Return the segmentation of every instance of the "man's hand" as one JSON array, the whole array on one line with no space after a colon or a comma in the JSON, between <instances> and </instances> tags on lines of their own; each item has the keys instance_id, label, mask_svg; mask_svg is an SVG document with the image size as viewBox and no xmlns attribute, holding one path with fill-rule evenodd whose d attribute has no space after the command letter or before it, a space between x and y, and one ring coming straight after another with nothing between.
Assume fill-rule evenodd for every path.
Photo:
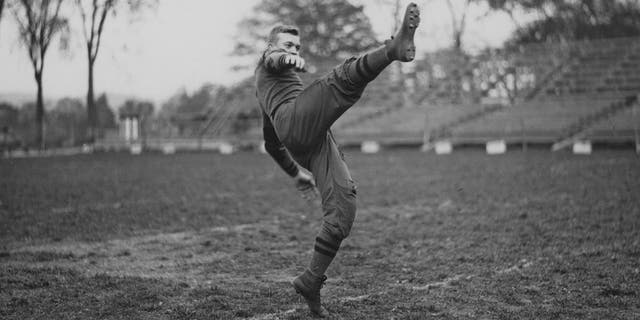
<instances>
[{"instance_id":1,"label":"man's hand","mask_svg":"<svg viewBox=\"0 0 640 320\"><path fill-rule=\"evenodd\" d=\"M296 188L300 191L302 198L307 201L312 202L318 195L318 191L316 187L312 176L301 170L300 170L298 174L294 179Z\"/></svg>"},{"instance_id":2,"label":"man's hand","mask_svg":"<svg viewBox=\"0 0 640 320\"><path fill-rule=\"evenodd\" d=\"M295 67L296 71L306 72L305 65L305 60L301 57L297 55L291 54L287 54L284 59L285 64Z\"/></svg>"}]
</instances>

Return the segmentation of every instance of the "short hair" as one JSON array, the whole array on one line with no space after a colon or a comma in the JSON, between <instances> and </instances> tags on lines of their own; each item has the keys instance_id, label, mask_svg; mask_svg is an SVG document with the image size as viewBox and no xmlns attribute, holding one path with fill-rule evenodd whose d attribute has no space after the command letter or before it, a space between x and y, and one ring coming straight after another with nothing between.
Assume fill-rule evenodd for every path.
<instances>
[{"instance_id":1,"label":"short hair","mask_svg":"<svg viewBox=\"0 0 640 320\"><path fill-rule=\"evenodd\" d=\"M274 27L273 27L270 32L268 37L267 42L271 44L275 44L276 43L278 34L282 33L286 33L291 34L297 36L299 36L299 30L297 27L290 25L278 25Z\"/></svg>"},{"instance_id":2,"label":"short hair","mask_svg":"<svg viewBox=\"0 0 640 320\"><path fill-rule=\"evenodd\" d=\"M267 45L275 45L277 41L278 34L285 33L291 34L299 37L299 30L297 27L290 25L277 25L272 28L269 34L267 41ZM256 68L260 67L264 62L266 54L271 50L267 47L262 53Z\"/></svg>"}]
</instances>

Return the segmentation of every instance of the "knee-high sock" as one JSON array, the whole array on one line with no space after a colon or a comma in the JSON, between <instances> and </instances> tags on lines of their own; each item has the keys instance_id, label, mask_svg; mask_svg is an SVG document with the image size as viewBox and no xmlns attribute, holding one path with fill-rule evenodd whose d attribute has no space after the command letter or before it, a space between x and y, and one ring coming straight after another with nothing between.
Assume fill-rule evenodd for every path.
<instances>
[{"instance_id":1,"label":"knee-high sock","mask_svg":"<svg viewBox=\"0 0 640 320\"><path fill-rule=\"evenodd\" d=\"M377 77L393 60L388 57L386 46L382 46L357 58L356 60L349 64L347 68L348 76L352 83L357 86L363 86Z\"/></svg>"},{"instance_id":2,"label":"knee-high sock","mask_svg":"<svg viewBox=\"0 0 640 320\"><path fill-rule=\"evenodd\" d=\"M313 255L309 267L310 272L316 277L320 277L324 275L327 269L333 260L339 249L341 241L336 239L328 232L323 228L316 237Z\"/></svg>"}]
</instances>

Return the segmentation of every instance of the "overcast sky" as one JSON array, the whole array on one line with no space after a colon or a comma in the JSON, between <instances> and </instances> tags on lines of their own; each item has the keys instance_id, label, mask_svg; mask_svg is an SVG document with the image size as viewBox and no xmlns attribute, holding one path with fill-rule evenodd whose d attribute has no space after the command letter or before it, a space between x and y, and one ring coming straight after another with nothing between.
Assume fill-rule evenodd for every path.
<instances>
[{"instance_id":1,"label":"overcast sky","mask_svg":"<svg viewBox=\"0 0 640 320\"><path fill-rule=\"evenodd\" d=\"M258 0L213 1L209 0L185 0L179 1L159 0L158 9L145 13L132 24L127 16L108 17L101 47L95 67L95 89L97 93L105 92L135 96L161 102L183 88L191 92L206 82L228 85L250 75L250 71L234 72L229 68L238 60L230 55L237 30L237 23L249 14ZM83 97L86 93L86 55L82 46L79 19L74 19L72 32L73 39L70 50L61 53L57 45L51 47L46 57L44 76L44 87L45 97L50 99L66 96ZM13 16L7 9L0 25L0 94L13 93L35 93L36 87L32 68L25 50L18 41ZM416 41L419 51L431 51L451 44L451 19L444 0L418 1L422 10L422 21ZM492 15L482 18L487 8L472 9L465 40L470 49L500 45L513 29L513 24L506 15ZM392 9L381 5L381 1L353 0L365 5L365 12L369 17L380 41L391 35L393 23L391 15ZM453 0L458 4L467 0Z\"/></svg>"}]
</instances>

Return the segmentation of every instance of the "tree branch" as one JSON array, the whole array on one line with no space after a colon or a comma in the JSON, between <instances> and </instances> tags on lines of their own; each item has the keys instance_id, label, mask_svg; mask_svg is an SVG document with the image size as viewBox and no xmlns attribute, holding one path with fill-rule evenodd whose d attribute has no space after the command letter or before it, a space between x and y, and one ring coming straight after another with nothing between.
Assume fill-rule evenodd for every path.
<instances>
[{"instance_id":1,"label":"tree branch","mask_svg":"<svg viewBox=\"0 0 640 320\"><path fill-rule=\"evenodd\" d=\"M112 7L113 7L114 1L115 0L107 0L104 5L99 24L97 35L97 40L94 48L93 57L92 59L95 60L99 51L102 33L107 14Z\"/></svg>"},{"instance_id":2,"label":"tree branch","mask_svg":"<svg viewBox=\"0 0 640 320\"><path fill-rule=\"evenodd\" d=\"M87 42L87 47L88 51L89 59L91 59L92 49L94 44L95 30L96 16L98 8L97 0L93 0L92 3L92 11L91 18L90 35L89 39Z\"/></svg>"},{"instance_id":3,"label":"tree branch","mask_svg":"<svg viewBox=\"0 0 640 320\"><path fill-rule=\"evenodd\" d=\"M40 19L42 24L39 30L40 35L38 41L39 41L40 53L41 60L45 56L48 45L47 35L48 35L47 29L51 27L51 23L48 19L48 15L50 0L42 0L40 14L44 16ZM42 60L40 65L43 65Z\"/></svg>"},{"instance_id":4,"label":"tree branch","mask_svg":"<svg viewBox=\"0 0 640 320\"><path fill-rule=\"evenodd\" d=\"M76 5L80 11L81 16L83 25L83 34L86 42L89 39L87 27L87 22L86 13L83 5L82 4L82 0L76 0Z\"/></svg>"},{"instance_id":5,"label":"tree branch","mask_svg":"<svg viewBox=\"0 0 640 320\"><path fill-rule=\"evenodd\" d=\"M17 9L14 11L14 15L19 24L21 32L20 36L22 41L27 47L30 59L36 73L38 69L38 56L36 56L36 43L37 45L36 25L31 4L28 0L21 0L22 5L25 11L26 20L26 26L24 21L19 16Z\"/></svg>"},{"instance_id":6,"label":"tree branch","mask_svg":"<svg viewBox=\"0 0 640 320\"><path fill-rule=\"evenodd\" d=\"M452 0L447 0L447 5L448 5L452 23L452 26L454 34L454 36L457 31L457 26L458 24L457 19L455 15L455 10L451 1Z\"/></svg>"},{"instance_id":7,"label":"tree branch","mask_svg":"<svg viewBox=\"0 0 640 320\"><path fill-rule=\"evenodd\" d=\"M59 14L61 6L63 0L58 0L54 15L53 16L51 20L51 24L49 30L48 29L49 32L47 37L48 43L52 40L54 33L61 30L65 22L61 19L59 18Z\"/></svg>"},{"instance_id":8,"label":"tree branch","mask_svg":"<svg viewBox=\"0 0 640 320\"><path fill-rule=\"evenodd\" d=\"M461 17L459 29L460 36L462 36L462 32L463 34L465 27L466 29L466 19L471 0L467 0L467 1L463 10L462 19Z\"/></svg>"},{"instance_id":9,"label":"tree branch","mask_svg":"<svg viewBox=\"0 0 640 320\"><path fill-rule=\"evenodd\" d=\"M5 3L5 0L0 0L0 22L2 19L2 15Z\"/></svg>"}]
</instances>

